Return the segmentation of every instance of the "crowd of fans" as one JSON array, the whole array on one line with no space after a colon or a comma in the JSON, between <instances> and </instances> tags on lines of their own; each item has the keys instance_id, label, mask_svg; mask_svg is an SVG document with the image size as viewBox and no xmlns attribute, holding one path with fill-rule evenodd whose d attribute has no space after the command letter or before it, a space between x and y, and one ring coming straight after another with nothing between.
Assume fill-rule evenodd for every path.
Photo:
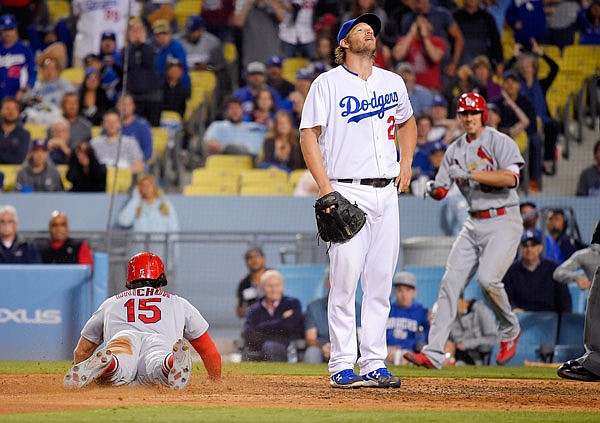
<instances>
[{"instance_id":1,"label":"crowd of fans","mask_svg":"<svg viewBox=\"0 0 600 423\"><path fill-rule=\"evenodd\" d=\"M133 1L113 6L99 2L72 1L70 14L52 22L46 0L16 2L0 1L2 45L0 49L0 82L1 117L0 164L23 164L30 176L52 171L52 166L33 165L33 156L49 151L48 162L68 165L72 191L105 189L98 181L103 171L95 166L96 159L103 166L129 167L135 176L148 167L153 155L150 127L160 126L161 111L172 111L186 118L186 101L192 93L191 71L213 71L218 79L217 120L209 124L197 154L250 154L258 167L278 167L288 171L306 168L300 153L297 129L304 100L312 79L334 66L335 37L339 23L369 11L378 15L384 24L374 61L377 65L397 72L404 78L419 126L419 146L415 160L413 192L418 194L425 180L435 176L440 155L462 130L454 118L455 99L466 90L480 92L490 104L489 124L513 137L527 151L529 190L540 191L542 175L555 175L557 142L564 129L547 107L546 95L560 68L541 46L548 44L562 48L578 39L580 44L600 44L600 4L597 0L576 2L568 0L519 2L513 1L464 0L460 8L452 1L414 0L395 1L257 0L206 2L198 15L190 15L181 28L174 13L175 1ZM597 194L600 180L596 167L582 175L577 195ZM283 62L299 55L309 64L297 72L294 83L283 79ZM224 43L236 44L240 69L232 70L224 59ZM40 124L49 128L45 142L31 140L23 125ZM41 191L63 190L62 184L35 184L26 179L27 185L18 184L15 189ZM503 57L502 32L511 30L516 41L512 57ZM83 70L83 81L74 83L60 75L67 67ZM113 110L125 108L125 119L115 128ZM542 78L538 77L539 60L545 61L551 71ZM116 164L116 141L121 132L126 138ZM102 126L102 132L92 140L91 127ZM75 149L86 152L83 166ZM238 88L232 84L241 78L245 82Z\"/></svg>"}]
</instances>

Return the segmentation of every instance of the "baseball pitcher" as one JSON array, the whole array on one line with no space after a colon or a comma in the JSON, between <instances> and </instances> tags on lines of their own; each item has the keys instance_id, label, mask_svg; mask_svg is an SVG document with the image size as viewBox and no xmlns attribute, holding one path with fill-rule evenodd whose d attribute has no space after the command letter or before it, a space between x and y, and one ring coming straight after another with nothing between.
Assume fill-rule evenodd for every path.
<instances>
[{"instance_id":1,"label":"baseball pitcher","mask_svg":"<svg viewBox=\"0 0 600 423\"><path fill-rule=\"evenodd\" d=\"M83 328L78 344L74 352L74 365L63 378L65 387L82 388L93 381L113 385L161 384L176 389L183 389L190 380L192 365L189 347L183 338L187 339L201 357L210 379L217 380L221 378L221 357L208 332L208 324L198 310L185 299L162 290L167 284L164 266L159 256L149 252L143 252L132 257L128 262L127 290L106 300L91 317ZM106 342L105 346L94 353L101 342Z\"/></svg>"},{"instance_id":2,"label":"baseball pitcher","mask_svg":"<svg viewBox=\"0 0 600 423\"><path fill-rule=\"evenodd\" d=\"M499 324L500 348L496 359L497 365L504 365L515 355L520 331L519 322L512 310L501 279L512 263L519 244L523 226L520 214L517 190L520 178L520 169L524 162L517 145L512 139L490 127L485 126L487 115L486 103L483 97L475 93L465 93L458 100L457 111L466 133L449 146L435 180L428 183L427 193L437 201L444 198L452 184L456 183L468 203L469 215L450 251L445 272L441 282L437 303L437 310L429 334L428 345L424 347L421 353L407 353L403 356L412 363L429 368L441 368L444 358L444 346L457 313L457 302L460 294L476 272L481 289L490 302Z\"/></svg>"}]
</instances>

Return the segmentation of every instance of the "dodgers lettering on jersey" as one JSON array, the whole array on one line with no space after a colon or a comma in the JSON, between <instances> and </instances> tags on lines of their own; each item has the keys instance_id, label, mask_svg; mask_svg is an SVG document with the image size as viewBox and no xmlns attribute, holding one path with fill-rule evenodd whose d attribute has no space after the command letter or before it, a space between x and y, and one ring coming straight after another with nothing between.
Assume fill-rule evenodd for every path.
<instances>
[{"instance_id":1,"label":"dodgers lettering on jersey","mask_svg":"<svg viewBox=\"0 0 600 423\"><path fill-rule=\"evenodd\" d=\"M391 305L390 312L386 325L386 339L387 345L394 346L399 346L404 349L414 350L415 345L417 341L425 342L429 331L429 323L427 317L428 310L419 303L415 302L410 307L402 309L395 303Z\"/></svg>"},{"instance_id":2,"label":"dodgers lettering on jersey","mask_svg":"<svg viewBox=\"0 0 600 423\"><path fill-rule=\"evenodd\" d=\"M396 125L408 120L413 113L404 82L400 76L394 73L375 67L367 80L363 80L343 66L339 66L322 74L313 81L303 108L300 129L321 127L321 133L318 140L326 172L330 179L353 178L392 178L400 174L395 141Z\"/></svg>"},{"instance_id":3,"label":"dodgers lettering on jersey","mask_svg":"<svg viewBox=\"0 0 600 423\"><path fill-rule=\"evenodd\" d=\"M451 145L446 152L435 181L435 185L449 188L452 182L448 175L448 170L453 164L457 164L463 168L473 171L490 171L508 168L513 165L520 167L524 164L524 160L519 151L517 144L509 137L490 127L485 127L480 137L468 143L464 134ZM519 204L517 188L501 187L495 187L484 185L472 180L460 180L456 182L459 189L467 201L470 211L478 211L517 205Z\"/></svg>"}]
</instances>

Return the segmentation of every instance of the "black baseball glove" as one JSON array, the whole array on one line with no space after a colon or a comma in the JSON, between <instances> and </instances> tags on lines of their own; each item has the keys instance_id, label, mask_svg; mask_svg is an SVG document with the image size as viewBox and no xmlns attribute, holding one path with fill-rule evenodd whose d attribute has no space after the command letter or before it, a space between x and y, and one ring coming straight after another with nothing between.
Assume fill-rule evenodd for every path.
<instances>
[{"instance_id":1,"label":"black baseball glove","mask_svg":"<svg viewBox=\"0 0 600 423\"><path fill-rule=\"evenodd\" d=\"M346 198L336 190L317 199L315 203L315 213L317 226L319 235L324 241L337 243L347 241L356 235L364 225L366 221L366 213L355 204L351 204ZM325 211L332 206L329 213Z\"/></svg>"}]
</instances>

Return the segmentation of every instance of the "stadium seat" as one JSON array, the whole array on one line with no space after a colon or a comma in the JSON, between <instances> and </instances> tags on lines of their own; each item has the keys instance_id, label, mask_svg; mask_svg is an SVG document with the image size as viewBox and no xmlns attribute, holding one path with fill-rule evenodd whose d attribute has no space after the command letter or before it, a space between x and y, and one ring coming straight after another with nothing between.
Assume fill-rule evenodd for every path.
<instances>
[{"instance_id":1,"label":"stadium seat","mask_svg":"<svg viewBox=\"0 0 600 423\"><path fill-rule=\"evenodd\" d=\"M17 174L22 165L16 164L0 164L0 170L4 175L4 180L2 189L6 192L9 191L13 191L16 181Z\"/></svg>"},{"instance_id":2,"label":"stadium seat","mask_svg":"<svg viewBox=\"0 0 600 423\"><path fill-rule=\"evenodd\" d=\"M183 195L186 196L214 195L237 195L238 191L237 187L222 184L220 185L199 185L201 186L188 185L183 188Z\"/></svg>"},{"instance_id":3,"label":"stadium seat","mask_svg":"<svg viewBox=\"0 0 600 423\"><path fill-rule=\"evenodd\" d=\"M92 126L91 132L92 138L92 139L97 138L101 135L102 129L102 127L100 126Z\"/></svg>"},{"instance_id":4,"label":"stadium seat","mask_svg":"<svg viewBox=\"0 0 600 423\"><path fill-rule=\"evenodd\" d=\"M306 169L300 169L292 171L289 175L289 182L292 187L296 186L298 182L306 172Z\"/></svg>"},{"instance_id":5,"label":"stadium seat","mask_svg":"<svg viewBox=\"0 0 600 423\"><path fill-rule=\"evenodd\" d=\"M208 168L198 168L193 171L191 177L191 185L196 186L223 185L229 185L239 190L239 182L241 173L244 169L226 168Z\"/></svg>"},{"instance_id":6,"label":"stadium seat","mask_svg":"<svg viewBox=\"0 0 600 423\"><path fill-rule=\"evenodd\" d=\"M301 69L307 66L308 60L304 58L293 57L295 58L288 58L284 59L282 66L282 72L283 78L293 83L296 81L296 72Z\"/></svg>"},{"instance_id":7,"label":"stadium seat","mask_svg":"<svg viewBox=\"0 0 600 423\"><path fill-rule=\"evenodd\" d=\"M30 134L31 139L40 138L47 139L48 137L48 126L44 124L39 124L25 123L23 126Z\"/></svg>"},{"instance_id":8,"label":"stadium seat","mask_svg":"<svg viewBox=\"0 0 600 423\"><path fill-rule=\"evenodd\" d=\"M323 283L324 272L327 266L326 264L291 264L289 265L280 265L275 268L282 274L284 281L284 295L297 298L300 302L304 311L308 303L325 295L325 290Z\"/></svg>"},{"instance_id":9,"label":"stadium seat","mask_svg":"<svg viewBox=\"0 0 600 423\"><path fill-rule=\"evenodd\" d=\"M540 362L542 359L539 352L541 346L546 351L551 353L556 343L558 328L558 314L554 312L525 312L517 315L521 328L521 333L515 357L509 363L510 366L522 366L525 361Z\"/></svg>"},{"instance_id":10,"label":"stadium seat","mask_svg":"<svg viewBox=\"0 0 600 423\"><path fill-rule=\"evenodd\" d=\"M241 175L241 183L242 187L247 186L260 186L280 184L283 185L287 185L288 179L288 173L282 170L274 168L270 168L268 169L252 169L244 171Z\"/></svg>"},{"instance_id":11,"label":"stadium seat","mask_svg":"<svg viewBox=\"0 0 600 423\"><path fill-rule=\"evenodd\" d=\"M69 17L70 13L70 5L68 0L47 0L47 4L48 10L50 17L50 22L56 22L60 19Z\"/></svg>"},{"instance_id":12,"label":"stadium seat","mask_svg":"<svg viewBox=\"0 0 600 423\"><path fill-rule=\"evenodd\" d=\"M227 155L215 154L207 157L205 164L206 168L215 168L238 169L251 169L253 165L252 158L246 155Z\"/></svg>"},{"instance_id":13,"label":"stadium seat","mask_svg":"<svg viewBox=\"0 0 600 423\"><path fill-rule=\"evenodd\" d=\"M540 45L545 54L553 60L560 66L561 56L561 52L559 47L554 45ZM539 59L538 62L539 69L538 70L538 79L542 79L546 77L549 73L550 69L549 65L543 59Z\"/></svg>"},{"instance_id":14,"label":"stadium seat","mask_svg":"<svg viewBox=\"0 0 600 423\"><path fill-rule=\"evenodd\" d=\"M240 189L240 195L245 196L280 196L291 195L293 192L293 188L287 183L268 183L264 185L242 185Z\"/></svg>"},{"instance_id":15,"label":"stadium seat","mask_svg":"<svg viewBox=\"0 0 600 423\"><path fill-rule=\"evenodd\" d=\"M164 158L165 152L168 144L169 138L169 133L167 129L162 127L151 127L152 140L153 152L153 157L157 157L161 162Z\"/></svg>"},{"instance_id":16,"label":"stadium seat","mask_svg":"<svg viewBox=\"0 0 600 423\"><path fill-rule=\"evenodd\" d=\"M107 193L113 193L113 185L116 177L116 193L124 193L128 192L132 182L132 173L130 169L121 168L115 169L117 168L111 166L107 167L106 188Z\"/></svg>"},{"instance_id":17,"label":"stadium seat","mask_svg":"<svg viewBox=\"0 0 600 423\"><path fill-rule=\"evenodd\" d=\"M71 68L67 68L61 71L60 78L71 82L75 87L79 87L83 81L84 77L84 71L83 67L73 67Z\"/></svg>"},{"instance_id":18,"label":"stadium seat","mask_svg":"<svg viewBox=\"0 0 600 423\"><path fill-rule=\"evenodd\" d=\"M174 14L177 20L178 28L184 28L186 21L188 16L193 15L198 15L201 10L201 2L196 0L179 0L175 3Z\"/></svg>"},{"instance_id":19,"label":"stadium seat","mask_svg":"<svg viewBox=\"0 0 600 423\"><path fill-rule=\"evenodd\" d=\"M60 173L63 185L65 191L69 191L72 187L72 183L66 178L66 176L68 169L68 165L64 164L60 164L62 165L56 165L56 167L59 172Z\"/></svg>"},{"instance_id":20,"label":"stadium seat","mask_svg":"<svg viewBox=\"0 0 600 423\"><path fill-rule=\"evenodd\" d=\"M223 44L223 51L225 59L227 64L231 64L235 61L237 60L238 55L237 50L235 44L230 42L227 42Z\"/></svg>"},{"instance_id":21,"label":"stadium seat","mask_svg":"<svg viewBox=\"0 0 600 423\"><path fill-rule=\"evenodd\" d=\"M571 283L568 286L572 301L572 309L573 313L585 313L587 304L587 300L589 292L589 288L583 291L579 288L577 284Z\"/></svg>"}]
</instances>

